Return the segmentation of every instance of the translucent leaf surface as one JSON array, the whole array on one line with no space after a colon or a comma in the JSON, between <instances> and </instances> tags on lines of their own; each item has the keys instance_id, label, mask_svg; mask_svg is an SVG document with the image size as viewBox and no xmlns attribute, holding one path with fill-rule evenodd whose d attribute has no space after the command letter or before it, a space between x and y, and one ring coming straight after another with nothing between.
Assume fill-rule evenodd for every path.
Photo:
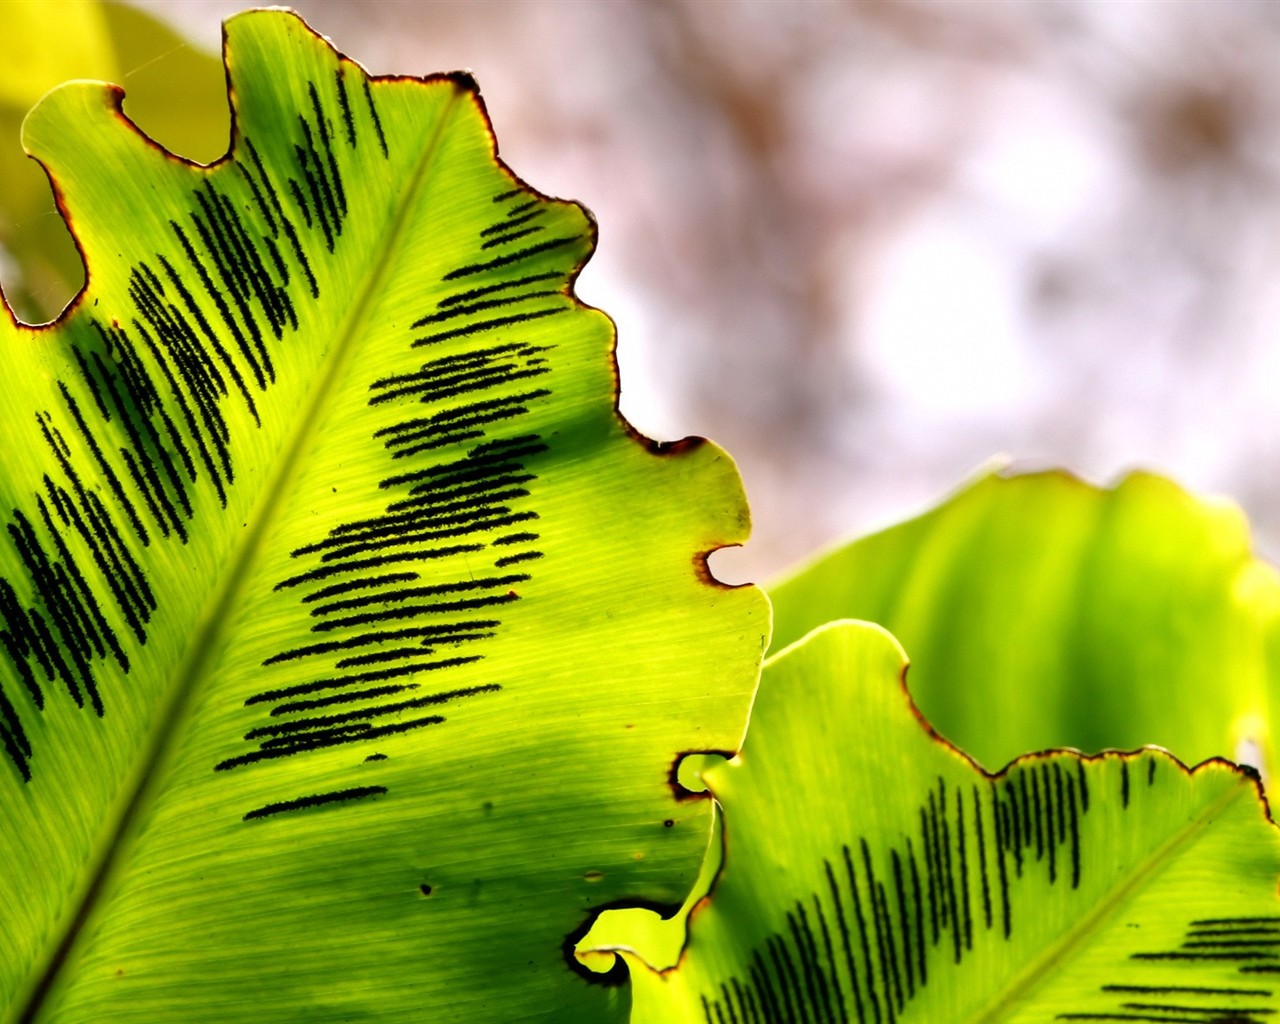
<instances>
[{"instance_id":1,"label":"translucent leaf surface","mask_svg":"<svg viewBox=\"0 0 1280 1024\"><path fill-rule=\"evenodd\" d=\"M226 96L221 69L215 57L192 48L167 26L128 4L90 0L8 0L0 6L0 37L7 49L0 71L0 245L15 262L6 281L6 297L26 320L45 320L56 314L82 284L84 267L69 234L55 209L46 175L16 145L20 125L28 110L46 92L69 79L96 79L128 83L127 112L143 129L170 148L192 159L210 162L226 150L227 134Z\"/></svg>"},{"instance_id":2,"label":"translucent leaf surface","mask_svg":"<svg viewBox=\"0 0 1280 1024\"><path fill-rule=\"evenodd\" d=\"M88 264L88 290L55 326L37 331L0 319L7 387L0 394L0 510L0 1018L8 1021L591 1020L625 1017L624 990L587 985L563 954L597 907L620 903L678 904L693 878L708 834L708 802L676 802L668 773L680 751L737 746L768 626L763 595L713 583L704 554L746 536L747 516L735 468L715 446L692 441L662 448L635 437L617 415L611 324L570 292L595 235L582 209L536 194L498 163L484 112L470 78L371 79L289 14L267 11L229 21L226 54L235 120L231 153L208 169L164 153L126 119L118 88L77 82L48 95L25 122L24 142L54 178Z\"/></svg>"},{"instance_id":3,"label":"translucent leaf surface","mask_svg":"<svg viewBox=\"0 0 1280 1024\"><path fill-rule=\"evenodd\" d=\"M985 765L995 769L1027 750L1071 746L1089 752L1159 743L1189 763L1224 755L1265 768L1274 761L1272 726L1280 685L1277 649L1280 583L1274 570L1253 558L1245 518L1234 504L1200 500L1160 477L1136 473L1111 490L1096 488L1061 472L1016 476L986 475L937 508L915 519L839 548L770 587L776 617L775 650L821 624L844 616L878 622L899 638L912 657L911 694L933 726Z\"/></svg>"},{"instance_id":4,"label":"translucent leaf surface","mask_svg":"<svg viewBox=\"0 0 1280 1024\"><path fill-rule=\"evenodd\" d=\"M1189 770L1160 750L1086 758L1066 753L1025 756L993 777L930 732L906 697L902 649L877 626L839 622L767 662L744 751L705 777L725 811L725 860L715 889L692 917L692 936L678 968L658 975L633 960L637 1022L878 1021L882 1022L1263 1021L1280 1011L1280 902L1276 896L1280 841L1253 777L1220 760Z\"/></svg>"}]
</instances>

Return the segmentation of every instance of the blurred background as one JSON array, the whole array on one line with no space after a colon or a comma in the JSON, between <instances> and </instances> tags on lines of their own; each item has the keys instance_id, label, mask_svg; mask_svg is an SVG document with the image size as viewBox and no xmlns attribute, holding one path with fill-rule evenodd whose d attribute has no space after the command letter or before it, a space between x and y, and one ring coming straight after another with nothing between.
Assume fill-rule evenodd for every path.
<instances>
[{"instance_id":1,"label":"blurred background","mask_svg":"<svg viewBox=\"0 0 1280 1024\"><path fill-rule=\"evenodd\" d=\"M580 279L579 296L611 314L618 327L624 415L657 439L706 434L736 456L757 524L751 544L713 559L717 574L730 581L764 578L836 538L886 525L936 501L997 452L1028 466L1063 464L1100 483L1138 465L1167 473L1197 491L1232 495L1251 515L1263 554L1280 555L1280 48L1280 3L1221 0L1145 3L1051 0L771 2L741 0L612 0L605 2L300 0L294 6L339 48L378 74L471 69L480 84L507 164L538 190L583 202L600 220L600 249ZM227 117L217 53L221 20L245 5L221 0L139 0L133 4L8 0L0 4L0 199L0 275L11 304L29 321L54 315L74 290L74 250L48 241L57 223L41 172L19 152L18 112L64 77L110 77L127 88L129 114L178 153L209 161L226 149ZM42 54L15 43L34 34Z\"/></svg>"}]
</instances>

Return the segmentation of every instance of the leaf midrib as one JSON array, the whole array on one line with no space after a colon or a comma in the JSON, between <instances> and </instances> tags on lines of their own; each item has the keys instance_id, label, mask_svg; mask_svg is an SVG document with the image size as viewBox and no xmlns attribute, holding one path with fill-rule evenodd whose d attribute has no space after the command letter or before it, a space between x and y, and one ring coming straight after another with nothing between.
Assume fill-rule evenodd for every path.
<instances>
[{"instance_id":1,"label":"leaf midrib","mask_svg":"<svg viewBox=\"0 0 1280 1024\"><path fill-rule=\"evenodd\" d=\"M389 275L448 124L467 88L451 81L452 91L389 220L388 229L377 237L385 240L339 330L309 401L284 440L272 471L227 562L228 567L206 604L175 674L170 698L150 730L133 787L118 818L105 837L99 859L79 897L76 907L16 1019L21 1024L34 1024L98 905L146 806L163 779L162 765L168 760L204 679L209 662L218 649L268 533L296 483L302 454L325 417L326 407L349 365L373 303Z\"/></svg>"},{"instance_id":2,"label":"leaf midrib","mask_svg":"<svg viewBox=\"0 0 1280 1024\"><path fill-rule=\"evenodd\" d=\"M1148 856L1144 862L1124 880L1098 900L1095 908L1052 944L983 1010L972 1018L972 1024L996 1024L1049 977L1060 963L1072 954L1126 906L1137 892L1168 866L1201 831L1248 789L1235 780L1220 797L1212 802Z\"/></svg>"}]
</instances>

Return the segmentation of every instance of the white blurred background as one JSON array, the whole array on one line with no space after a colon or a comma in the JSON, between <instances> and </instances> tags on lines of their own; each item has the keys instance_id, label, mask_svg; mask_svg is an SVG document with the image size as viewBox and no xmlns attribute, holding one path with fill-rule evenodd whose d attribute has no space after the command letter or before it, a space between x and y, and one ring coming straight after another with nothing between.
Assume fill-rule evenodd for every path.
<instances>
[{"instance_id":1,"label":"white blurred background","mask_svg":"<svg viewBox=\"0 0 1280 1024\"><path fill-rule=\"evenodd\" d=\"M600 220L600 250L579 281L581 298L610 312L619 327L624 414L658 439L699 433L716 439L738 459L754 510L755 535L748 548L716 556L723 579L762 578L837 537L887 524L940 497L996 452L1033 466L1062 463L1101 483L1136 465L1161 470L1197 491L1234 495L1252 516L1262 552L1280 553L1280 3L1262 2L1083 2L1079 0L808 2L680 0L409 2L405 0L300 0L295 6L318 30L376 74L471 69L481 85L505 161L535 188L584 203ZM139 5L209 51L219 46L219 21L243 5L221 0L140 0Z\"/></svg>"}]
</instances>

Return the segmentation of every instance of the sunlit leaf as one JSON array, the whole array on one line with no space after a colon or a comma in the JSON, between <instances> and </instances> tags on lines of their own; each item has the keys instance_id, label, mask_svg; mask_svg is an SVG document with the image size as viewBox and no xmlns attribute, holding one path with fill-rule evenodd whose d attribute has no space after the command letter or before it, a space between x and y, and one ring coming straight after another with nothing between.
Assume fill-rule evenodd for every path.
<instances>
[{"instance_id":1,"label":"sunlit leaf","mask_svg":"<svg viewBox=\"0 0 1280 1024\"><path fill-rule=\"evenodd\" d=\"M600 906L680 903L708 837L709 802L677 802L669 773L680 752L738 745L769 618L761 593L714 584L705 553L744 538L748 521L735 467L714 445L692 441L664 448L635 437L617 415L611 324L570 292L595 235L581 208L536 194L498 163L483 109L470 78L370 79L289 14L269 11L229 21L226 51L236 124L230 156L207 169L165 154L122 115L119 89L79 82L49 94L26 121L23 140L54 177L88 263L88 290L54 327L37 331L0 319L7 385L0 394L0 510L0 1019L11 1021L611 1020L626 1016L626 990L588 985L564 953Z\"/></svg>"},{"instance_id":2,"label":"sunlit leaf","mask_svg":"<svg viewBox=\"0 0 1280 1024\"><path fill-rule=\"evenodd\" d=\"M7 49L0 68L0 246L13 262L5 296L25 319L37 321L52 317L83 283L83 266L72 239L56 210L45 173L16 146L21 119L44 93L70 79L96 79L127 86L126 112L142 129L166 146L192 159L209 162L225 152L227 140L226 94L219 61L182 40L173 30L132 5L96 0L7 0L0 4L0 37Z\"/></svg>"},{"instance_id":3,"label":"sunlit leaf","mask_svg":"<svg viewBox=\"0 0 1280 1024\"><path fill-rule=\"evenodd\" d=\"M637 1022L879 1021L883 1022L1264 1021L1280 1010L1280 902L1276 895L1280 842L1253 777L1220 760L1189 770L1161 750L1084 758L1068 753L1030 755L990 776L931 732L913 708L902 684L905 656L892 638L873 625L839 622L767 662L743 753L706 773L707 783L725 809L725 861L712 895L692 916L691 939L678 967L659 975L632 958Z\"/></svg>"},{"instance_id":4,"label":"sunlit leaf","mask_svg":"<svg viewBox=\"0 0 1280 1024\"><path fill-rule=\"evenodd\" d=\"M910 521L837 549L768 588L776 614L775 650L825 622L847 616L880 623L898 637L912 657L911 694L932 725L986 766L995 769L1027 750L1072 746L1087 752L1159 743L1188 763L1224 755L1265 768L1275 760L1271 722L1280 693L1280 580L1273 569L1253 557L1245 518L1232 503L1200 500L1160 477L1135 473L1113 488L1099 489L1059 471L1026 475L987 474L937 508Z\"/></svg>"}]
</instances>

